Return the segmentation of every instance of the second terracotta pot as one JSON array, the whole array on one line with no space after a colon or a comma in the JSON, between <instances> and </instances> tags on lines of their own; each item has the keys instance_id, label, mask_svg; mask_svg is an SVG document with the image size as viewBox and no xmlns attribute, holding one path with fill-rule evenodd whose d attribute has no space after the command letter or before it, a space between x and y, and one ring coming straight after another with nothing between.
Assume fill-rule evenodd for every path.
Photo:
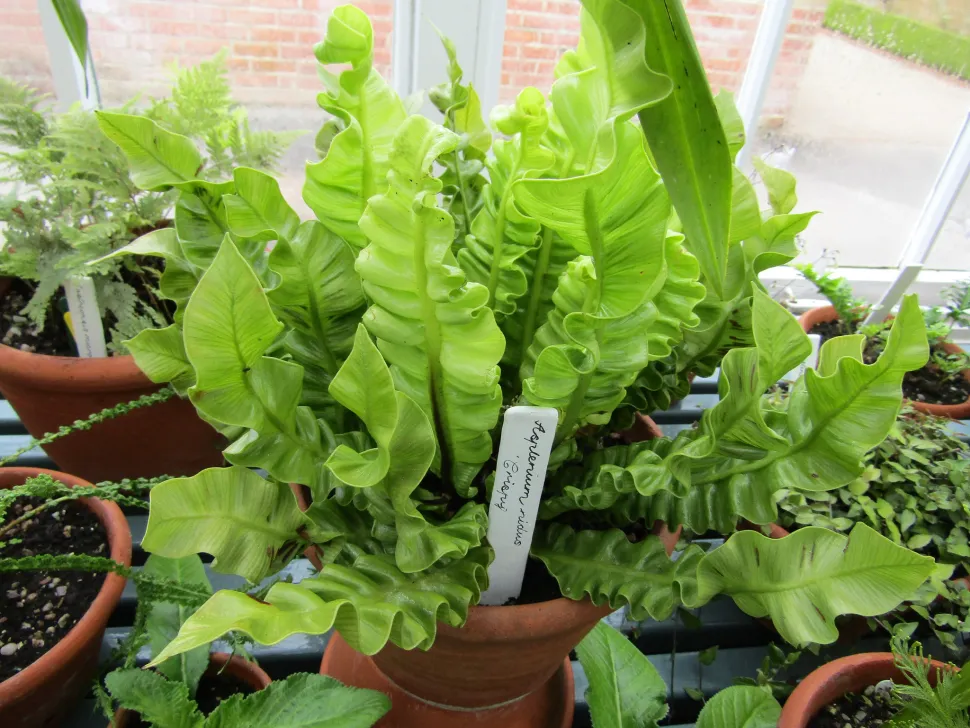
<instances>
[{"instance_id":1,"label":"second terracotta pot","mask_svg":"<svg viewBox=\"0 0 970 728\"><path fill-rule=\"evenodd\" d=\"M917 410L927 414L959 420L964 419L970 419L970 397L966 402L950 405L929 403L912 400L905 400ZM815 325L837 320L838 314L833 306L823 306L808 310L798 318L803 329L807 334ZM942 347L947 354L959 354L965 351L959 346L950 342L943 342ZM963 377L970 383L970 369L963 370Z\"/></svg>"},{"instance_id":2,"label":"second terracotta pot","mask_svg":"<svg viewBox=\"0 0 970 728\"><path fill-rule=\"evenodd\" d=\"M887 679L904 683L905 679L896 666L892 653L862 653L835 660L813 671L800 683L785 703L777 728L806 728L814 716L826 706L848 693L854 693ZM942 662L930 661L933 668L930 674L931 682L935 684L938 669L948 669Z\"/></svg>"},{"instance_id":3,"label":"second terracotta pot","mask_svg":"<svg viewBox=\"0 0 970 728\"><path fill-rule=\"evenodd\" d=\"M126 580L118 574L108 574L94 601L78 623L50 650L21 672L0 683L0 723L5 728L57 728L87 689L96 672L103 635L109 618L119 602ZM131 560L131 536L126 518L115 503L86 498L79 502L95 513L105 528L110 549L110 558L128 567ZM91 485L79 478L63 473L33 468L0 468L0 489L7 489L24 483L28 478L46 474L72 487Z\"/></svg>"},{"instance_id":4,"label":"second terracotta pot","mask_svg":"<svg viewBox=\"0 0 970 728\"><path fill-rule=\"evenodd\" d=\"M95 425L85 431L74 432L45 446L44 450L60 468L92 482L140 477L193 475L203 469L222 465L223 438L209 425L200 419L191 403L176 397L166 402L139 409ZM26 353L0 344L0 391L17 413L30 434L36 438L104 409L160 390L139 369L131 356L86 359Z\"/></svg>"},{"instance_id":5,"label":"second terracotta pot","mask_svg":"<svg viewBox=\"0 0 970 728\"><path fill-rule=\"evenodd\" d=\"M271 679L257 664L248 661L239 656L218 652L209 654L209 666L204 676L210 677L223 672L254 691L259 691L271 684ZM133 711L120 708L115 714L109 728L130 728L135 725L139 715Z\"/></svg>"}]
</instances>

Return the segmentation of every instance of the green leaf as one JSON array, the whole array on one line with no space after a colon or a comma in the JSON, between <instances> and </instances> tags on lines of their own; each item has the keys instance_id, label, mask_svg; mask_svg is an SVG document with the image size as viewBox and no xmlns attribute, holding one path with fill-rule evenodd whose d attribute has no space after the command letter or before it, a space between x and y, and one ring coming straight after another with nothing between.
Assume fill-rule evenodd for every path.
<instances>
[{"instance_id":1,"label":"green leaf","mask_svg":"<svg viewBox=\"0 0 970 728\"><path fill-rule=\"evenodd\" d=\"M134 356L136 364L149 379L156 383L171 383L176 390L183 392L195 383L195 374L186 354L181 329L174 324L162 329L144 329L132 339L125 342L128 352Z\"/></svg>"},{"instance_id":2,"label":"green leaf","mask_svg":"<svg viewBox=\"0 0 970 728\"><path fill-rule=\"evenodd\" d=\"M486 287L465 281L451 251L453 220L435 204L440 182L429 175L436 157L455 147L457 136L419 116L411 117L402 125L391 154L388 193L372 197L359 224L371 241L356 261L366 295L374 302L364 316L364 323L376 339L383 358L390 364L396 388L419 405L435 428L440 474L461 493L467 493L472 478L492 453L491 429L497 423L501 401L498 364L505 345L491 310L485 306L488 295Z\"/></svg>"},{"instance_id":3,"label":"green leaf","mask_svg":"<svg viewBox=\"0 0 970 728\"><path fill-rule=\"evenodd\" d=\"M330 403L327 389L341 362L351 350L354 332L364 310L364 297L359 278L354 268L354 253L347 244L316 221L308 221L299 226L291 237L278 240L269 256L268 265L280 278L280 283L266 293L279 316L292 328L283 344L293 359L304 367L304 403L319 407Z\"/></svg>"},{"instance_id":4,"label":"green leaf","mask_svg":"<svg viewBox=\"0 0 970 728\"><path fill-rule=\"evenodd\" d=\"M858 523L847 537L822 528L813 527L803 528L782 539L772 539L754 531L737 532L721 546L704 556L697 571L697 601L692 606L703 604L719 592L731 596L743 611L754 617L770 617L782 638L799 647L809 643L829 644L839 637L834 618L842 614L883 615L911 596L936 568L932 558L918 555L893 543L864 524Z\"/></svg>"},{"instance_id":5,"label":"green leaf","mask_svg":"<svg viewBox=\"0 0 970 728\"><path fill-rule=\"evenodd\" d=\"M790 213L797 203L796 182L794 175L784 170L770 166L760 158L754 157L752 162L767 189L772 210L777 215L782 215Z\"/></svg>"},{"instance_id":6,"label":"green leaf","mask_svg":"<svg viewBox=\"0 0 970 728\"><path fill-rule=\"evenodd\" d=\"M698 717L697 728L775 728L781 714L781 707L768 690L756 686L734 685L720 691L707 702Z\"/></svg>"},{"instance_id":7,"label":"green leaf","mask_svg":"<svg viewBox=\"0 0 970 728\"><path fill-rule=\"evenodd\" d=\"M281 681L275 681L265 688L251 695L234 695L219 704L206 721L206 728L343 728L370 728L391 708L390 699L381 692L344 686L333 678L317 674L294 674Z\"/></svg>"},{"instance_id":8,"label":"green leaf","mask_svg":"<svg viewBox=\"0 0 970 728\"><path fill-rule=\"evenodd\" d=\"M595 728L650 728L667 715L666 697L667 688L662 678L652 664L631 641L604 622L598 622L575 649L589 682L585 696Z\"/></svg>"},{"instance_id":9,"label":"green leaf","mask_svg":"<svg viewBox=\"0 0 970 728\"><path fill-rule=\"evenodd\" d=\"M172 479L152 488L149 520L142 546L147 551L171 558L180 558L191 554L208 553L214 556L213 569L222 573L233 573L257 583L273 568L279 568L295 555L299 545L298 530L308 523L298 507L292 493L286 485L268 481L246 468L209 468L192 477Z\"/></svg>"},{"instance_id":10,"label":"green leaf","mask_svg":"<svg viewBox=\"0 0 970 728\"><path fill-rule=\"evenodd\" d=\"M357 225L370 197L386 189L386 176L390 166L389 158L395 133L408 116L400 99L373 67L373 32L366 14L355 6L343 5L333 10L328 20L325 39L314 48L317 59L323 66L349 64L350 68L335 75L323 67L319 70L328 90L318 96L319 105L335 117L325 125L326 136L332 136L324 158L320 162L307 164L303 198L322 223L357 249L364 247L368 241Z\"/></svg>"},{"instance_id":11,"label":"green leaf","mask_svg":"<svg viewBox=\"0 0 970 728\"><path fill-rule=\"evenodd\" d=\"M212 641L232 630L242 631L261 644L273 645L294 634L322 634L334 627L353 648L367 655L376 654L389 640L403 649L428 649L434 641L438 621L457 627L465 622L469 605L477 602L487 582L488 549L473 550L466 558L437 566L422 573L406 575L396 569L390 556L359 556L352 568L334 564L327 565L320 575L295 584L280 582L272 586L262 602L237 591L219 591L189 619L178 636L152 664L157 663L174 655Z\"/></svg>"},{"instance_id":12,"label":"green leaf","mask_svg":"<svg viewBox=\"0 0 970 728\"><path fill-rule=\"evenodd\" d=\"M163 579L171 583L198 586L211 593L211 588L200 558L195 554L176 559L171 559L153 553L147 560L142 573ZM176 636L180 628L195 610L182 605L161 601L156 601L151 604L145 627L149 637L152 655L158 655ZM170 680L181 682L188 687L190 695L194 695L199 682L209 663L209 645L200 646L158 666L158 671Z\"/></svg>"},{"instance_id":13,"label":"green leaf","mask_svg":"<svg viewBox=\"0 0 970 728\"><path fill-rule=\"evenodd\" d=\"M696 323L691 310L703 297L703 288L696 281L696 261L680 249L680 241L666 234L669 205L660 178L651 168L641 136L631 124L605 130L598 147L598 159L605 165L589 175L561 180L523 180L516 184L516 201L532 216L559 234L583 256L570 263L554 295L556 309L537 333L522 372L524 397L529 403L560 409L560 437L569 435L585 421L604 422L625 395L625 390L650 359L669 355L671 343L680 339L682 326ZM664 291L666 264L678 271L669 290Z\"/></svg>"},{"instance_id":14,"label":"green leaf","mask_svg":"<svg viewBox=\"0 0 970 728\"><path fill-rule=\"evenodd\" d=\"M87 20L78 0L51 0L53 7L74 51L82 69L88 70L89 45ZM87 73L85 73L85 89L87 92L88 84Z\"/></svg>"},{"instance_id":15,"label":"green leaf","mask_svg":"<svg viewBox=\"0 0 970 728\"><path fill-rule=\"evenodd\" d=\"M186 354L196 373L197 382L189 391L190 399L203 414L225 424L247 428L251 431L225 451L228 461L241 465L264 467L275 479L312 485L327 480L324 464L329 453L322 448L319 423L308 408L298 406L301 397L303 370L298 364L263 355L284 327L274 315L257 276L230 240L226 239L214 261L204 275L190 301L183 322Z\"/></svg>"},{"instance_id":16,"label":"green leaf","mask_svg":"<svg viewBox=\"0 0 970 728\"><path fill-rule=\"evenodd\" d=\"M631 543L623 532L617 529L602 531L574 531L564 524L552 523L538 530L531 553L542 561L557 581L564 596L577 600L588 594L595 605L608 602L613 609L629 605L631 617L640 622L648 617L657 621L668 618L679 604L696 601L696 570L703 553L697 546L691 546L674 561L670 560L660 539L651 535L636 543Z\"/></svg>"},{"instance_id":17,"label":"green leaf","mask_svg":"<svg viewBox=\"0 0 970 728\"><path fill-rule=\"evenodd\" d=\"M202 728L205 720L194 702L190 699L188 687L183 683L169 680L157 673L138 669L113 670L105 677L105 684L112 697L124 708L140 713L141 719L157 728Z\"/></svg>"},{"instance_id":18,"label":"green leaf","mask_svg":"<svg viewBox=\"0 0 970 728\"><path fill-rule=\"evenodd\" d=\"M123 150L130 163L132 181L141 189L152 191L166 190L177 184L195 179L202 164L202 159L193 142L186 137L164 130L147 117L102 111L95 111L99 125L103 133Z\"/></svg>"},{"instance_id":19,"label":"green leaf","mask_svg":"<svg viewBox=\"0 0 970 728\"><path fill-rule=\"evenodd\" d=\"M369 487L377 485L388 495L395 511L397 542L394 552L397 567L406 573L422 571L445 556L464 556L469 549L479 545L485 532L485 513L483 505L467 503L447 525L433 526L418 509L412 497L431 465L435 454L434 430L427 417L418 405L406 395L395 390L390 371L362 325L358 330L353 351L331 384L331 392L336 400L356 414L364 423L378 447L359 454L347 446L338 446L326 464L342 482L355 487Z\"/></svg>"},{"instance_id":20,"label":"green leaf","mask_svg":"<svg viewBox=\"0 0 970 728\"><path fill-rule=\"evenodd\" d=\"M746 142L746 136L743 122L735 102L735 95L729 91L722 89L714 96L714 102L718 112L728 145L732 161L734 161Z\"/></svg>"},{"instance_id":21,"label":"green leaf","mask_svg":"<svg viewBox=\"0 0 970 728\"><path fill-rule=\"evenodd\" d=\"M234 182L228 182L216 184L195 181L179 185L181 192L175 205L174 224L185 256L191 263L204 269L210 265L229 232L225 202L225 197L234 191ZM245 248L244 256L252 260L261 252L264 246L262 242L257 241L255 249L251 246ZM230 234L229 239L237 242Z\"/></svg>"},{"instance_id":22,"label":"green leaf","mask_svg":"<svg viewBox=\"0 0 970 728\"><path fill-rule=\"evenodd\" d=\"M669 77L673 83L673 90L667 98L639 111L640 122L671 200L683 224L689 250L697 259L708 286L718 297L724 294L728 252L728 238L731 210L732 170L730 151L681 0L623 0L626 5L638 13L646 28L645 60L651 69Z\"/></svg>"},{"instance_id":23,"label":"green leaf","mask_svg":"<svg viewBox=\"0 0 970 728\"><path fill-rule=\"evenodd\" d=\"M234 234L244 237L265 240L291 239L295 234L301 220L285 200L280 190L279 183L272 176L254 169L240 167L233 170L234 194L226 194L223 198L225 206L228 225Z\"/></svg>"},{"instance_id":24,"label":"green leaf","mask_svg":"<svg viewBox=\"0 0 970 728\"><path fill-rule=\"evenodd\" d=\"M534 247L540 228L539 224L516 207L513 198L513 184L520 179L537 176L553 165L553 153L542 147L540 142L548 123L544 97L538 90L530 87L519 93L514 107L498 116L497 125L500 131L511 136L510 140L496 140L494 147L494 158L488 163L490 182L483 190L483 207L472 222L471 231L457 257L459 264L471 281L481 284L488 289L488 306L494 310L498 319L515 312L518 299L526 293L527 282L519 261Z\"/></svg>"}]
</instances>

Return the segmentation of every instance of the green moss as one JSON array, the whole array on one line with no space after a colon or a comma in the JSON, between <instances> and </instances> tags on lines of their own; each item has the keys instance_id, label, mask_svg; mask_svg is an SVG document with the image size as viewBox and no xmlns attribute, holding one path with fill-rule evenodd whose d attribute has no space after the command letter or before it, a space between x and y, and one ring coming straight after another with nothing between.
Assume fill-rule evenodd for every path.
<instances>
[{"instance_id":1,"label":"green moss","mask_svg":"<svg viewBox=\"0 0 970 728\"><path fill-rule=\"evenodd\" d=\"M886 13L850 0L832 0L828 7L824 22L825 27L876 46L898 55L961 77L970 81L970 37L963 36L897 15Z\"/></svg>"}]
</instances>

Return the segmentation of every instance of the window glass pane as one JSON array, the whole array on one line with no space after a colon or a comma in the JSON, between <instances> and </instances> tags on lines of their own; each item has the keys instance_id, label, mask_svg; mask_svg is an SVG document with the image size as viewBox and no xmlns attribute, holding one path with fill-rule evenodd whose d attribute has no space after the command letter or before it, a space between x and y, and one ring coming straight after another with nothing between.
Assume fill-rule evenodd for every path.
<instances>
[{"instance_id":1,"label":"window glass pane","mask_svg":"<svg viewBox=\"0 0 970 728\"><path fill-rule=\"evenodd\" d=\"M945 7L955 11L960 3L893 0L832 3L826 16L825 6L797 5L775 72L753 151L771 154L769 160L792 171L798 177L800 208L821 210L803 236L805 261L815 261L826 251L833 253L841 267L895 267L935 179L970 106L970 82L915 61L918 49L894 46L902 32L885 32L885 20L911 25L918 18L927 23L930 4L942 10L932 14L938 31L947 26ZM952 269L970 269L970 248L966 244L967 196L965 192L930 259L930 266ZM938 41L925 34L920 51L931 51ZM837 16L832 8L853 7L853 15ZM967 33L966 22L959 30L951 24L954 33ZM970 20L964 3L961 18Z\"/></svg>"},{"instance_id":2,"label":"window glass pane","mask_svg":"<svg viewBox=\"0 0 970 728\"><path fill-rule=\"evenodd\" d=\"M53 93L54 89L50 66L50 62L44 38L36 0L4 0L3 10L0 14L0 37L4 40L0 46L0 74L17 82L28 85L47 93Z\"/></svg>"},{"instance_id":3,"label":"window glass pane","mask_svg":"<svg viewBox=\"0 0 970 728\"><path fill-rule=\"evenodd\" d=\"M970 183L965 183L940 233L927 261L926 268L967 271L970 266L970 199Z\"/></svg>"}]
</instances>

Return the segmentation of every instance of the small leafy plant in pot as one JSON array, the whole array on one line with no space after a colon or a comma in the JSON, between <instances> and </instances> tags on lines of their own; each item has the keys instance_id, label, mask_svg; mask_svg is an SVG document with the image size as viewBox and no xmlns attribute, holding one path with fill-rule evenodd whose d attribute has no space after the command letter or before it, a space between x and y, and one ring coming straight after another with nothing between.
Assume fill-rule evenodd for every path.
<instances>
[{"instance_id":1,"label":"small leafy plant in pot","mask_svg":"<svg viewBox=\"0 0 970 728\"><path fill-rule=\"evenodd\" d=\"M922 728L965 728L970 725L970 674L954 666L925 658L920 645L916 642L910 647L904 640L894 638L891 653L864 653L837 659L810 673L786 701L777 728L870 728L874 726L918 726Z\"/></svg>"},{"instance_id":2,"label":"small leafy plant in pot","mask_svg":"<svg viewBox=\"0 0 970 728\"><path fill-rule=\"evenodd\" d=\"M903 382L904 394L917 410L930 414L958 419L970 418L970 358L962 348L948 340L953 326L970 324L970 281L966 281L943 291L944 304L927 309L924 314L930 345L930 358L925 366L906 375ZM801 316L800 321L807 332L820 334L823 342L832 336L861 333L867 337L865 358L869 362L883 349L891 322L861 326L871 307L863 300L855 298L848 282L829 273L820 273L811 265L796 266L832 304L810 310Z\"/></svg>"},{"instance_id":3,"label":"small leafy plant in pot","mask_svg":"<svg viewBox=\"0 0 970 728\"><path fill-rule=\"evenodd\" d=\"M189 619L156 663L238 629L269 645L294 634L336 631L323 662L330 674L357 685L368 675L398 686L388 725L454 725L457 709L485 726L569 725L572 708L567 654L605 613L626 606L635 619L668 617L678 605L698 606L723 592L753 616L772 618L782 636L795 644L833 641L836 613L882 614L913 594L935 568L931 558L911 553L862 524L847 537L816 527L774 542L754 531L735 533L740 520L766 525L777 518L774 495L782 486L815 492L841 487L862 473L863 455L886 437L901 404L901 377L927 360L925 331L915 298L906 299L880 360L866 365L852 338L827 343L820 365L794 384L792 404L782 411L761 395L810 353L810 343L795 319L764 292L757 273L795 257L794 237L812 216L793 213L793 180L776 176L771 214L763 215L749 181L731 163L744 138L729 97L712 97L681 4L585 0L580 48L563 56L550 103L532 88L490 117L505 138L494 141L454 60L449 83L435 93L445 125L412 115L372 67L372 30L366 15L350 5L335 9L316 55L325 67L321 105L334 116L317 139L324 157L308 166L304 197L319 219L300 223L271 177L242 167L234 171L235 192L215 191L229 234L208 227L156 232L128 248L155 249L178 269L191 251L212 261L185 297L182 319L130 349L148 375L185 391L204 417L240 431L224 454L233 465L155 486L144 548L171 558L202 552L214 554L213 568L257 582L309 548L324 568L298 584L278 582L257 600L239 592L219 591ZM559 416L523 593L511 606L480 606L492 557L486 504L496 487L498 424L504 407L519 404L553 408ZM190 143L134 117L101 114L102 123L127 152L136 177L152 188L212 190L193 176L198 159ZM671 400L688 376L721 366L721 399L694 431L630 443L636 412ZM712 530L731 537L710 553L686 542L677 560L669 558L670 533L689 538ZM266 261L247 252L251 240L276 241ZM289 484L308 488L313 502L301 511ZM350 680L342 670L364 665Z\"/></svg>"},{"instance_id":4,"label":"small leafy plant in pot","mask_svg":"<svg viewBox=\"0 0 970 728\"><path fill-rule=\"evenodd\" d=\"M211 653L207 644L159 664L153 672L133 667L140 647L149 640L152 654L158 654L211 591L201 560L196 555L173 560L152 554L142 571L149 576L138 584L139 598L135 627L127 642L124 666L109 672L104 681L111 698L99 691L113 728L176 728L218 726L237 728L271 726L278 728L368 728L388 710L388 699L379 693L346 688L331 678L309 674L294 674L275 684L256 664L234 654ZM124 706L111 716L113 701Z\"/></svg>"},{"instance_id":5,"label":"small leafy plant in pot","mask_svg":"<svg viewBox=\"0 0 970 728\"><path fill-rule=\"evenodd\" d=\"M10 728L37 728L57 726L87 688L96 671L102 637L110 615L120 599L131 554L131 538L126 519L115 503L94 496L114 493L112 486L97 487L68 474L29 468L0 468L0 644L0 715Z\"/></svg>"},{"instance_id":6,"label":"small leafy plant in pot","mask_svg":"<svg viewBox=\"0 0 970 728\"><path fill-rule=\"evenodd\" d=\"M783 494L779 504L779 524L790 532L806 526L820 526L845 534L858 522L865 523L896 543L934 558L939 566L937 573L920 590L913 601L904 603L889 621L919 619L929 625L939 640L949 649L958 650L958 636L965 631L970 605L966 564L970 558L970 524L964 504L970 501L970 451L949 426L950 421L904 408L886 440L868 453L864 461L866 468L860 477L845 486L829 492Z\"/></svg>"},{"instance_id":7,"label":"small leafy plant in pot","mask_svg":"<svg viewBox=\"0 0 970 728\"><path fill-rule=\"evenodd\" d=\"M7 276L0 291L0 389L35 438L110 406L159 390L136 366L123 341L170 324L178 312L169 297L178 277L174 270L163 276L157 259L149 256L106 257L148 231L171 227L173 206L179 203L173 193L141 190L129 173L123 152L101 131L93 112L80 109L54 115L36 92L0 78L0 175L13 187L0 198L0 216L5 238L0 257L0 274ZM222 462L219 452L224 443L217 432L198 418L190 404L175 398L158 406L49 444L48 453L61 468L93 482L165 474L190 474ZM196 66L178 71L171 96L153 101L143 114L185 134L208 151L200 175L217 180L239 163L272 169L289 140L281 135L250 132L244 111L231 103L223 56ZM75 276L90 276L96 299L96 320L77 323L104 330L108 356L79 359L62 289ZM121 108L131 112L133 101Z\"/></svg>"}]
</instances>

